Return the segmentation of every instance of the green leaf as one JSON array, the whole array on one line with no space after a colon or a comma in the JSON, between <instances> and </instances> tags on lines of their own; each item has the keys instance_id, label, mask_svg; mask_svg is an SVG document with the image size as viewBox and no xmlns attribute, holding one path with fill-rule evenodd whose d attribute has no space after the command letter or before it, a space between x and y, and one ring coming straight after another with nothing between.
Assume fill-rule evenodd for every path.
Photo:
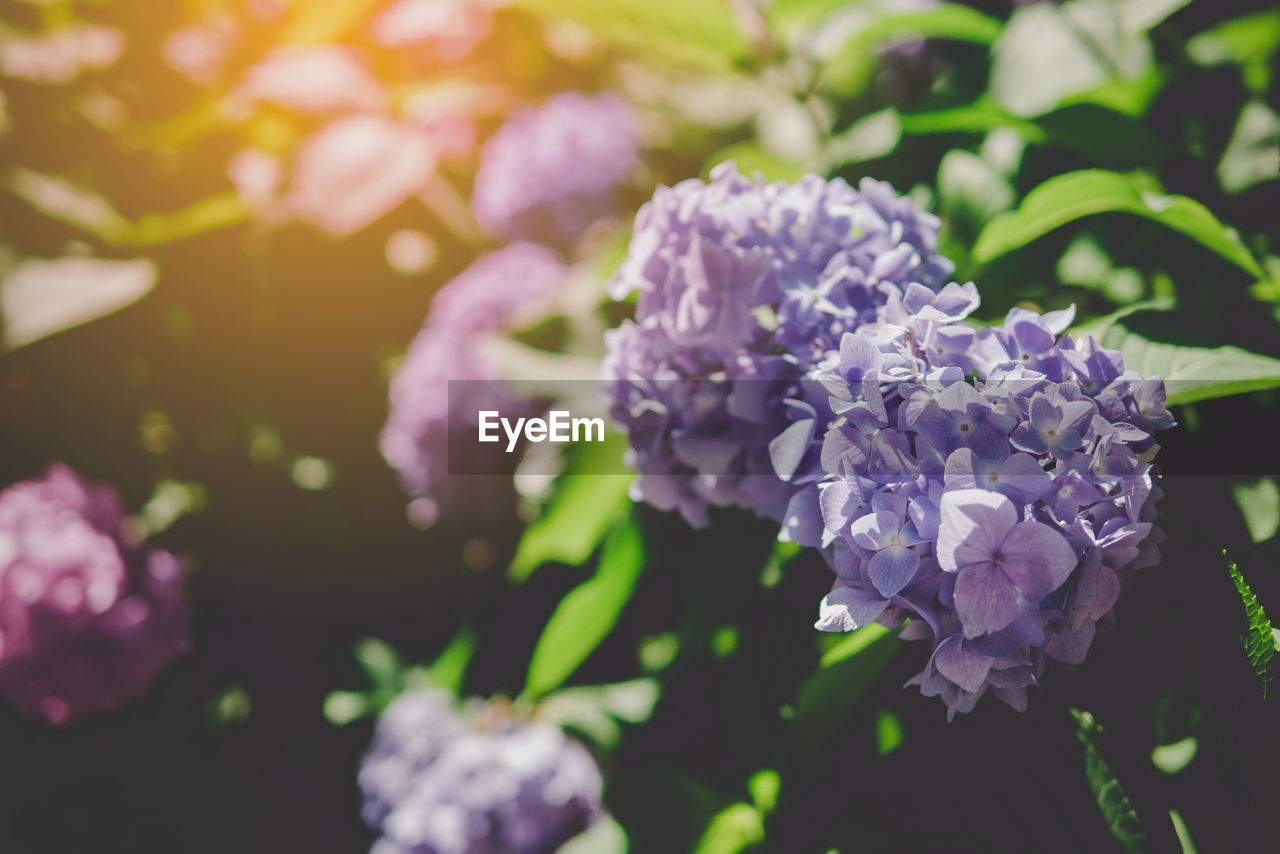
<instances>
[{"instance_id":1,"label":"green leaf","mask_svg":"<svg viewBox=\"0 0 1280 854\"><path fill-rule=\"evenodd\" d=\"M252 712L252 698L246 688L238 683L232 683L221 692L205 702L204 709L207 727L212 730L219 730L228 726L243 724L248 720Z\"/></svg>"},{"instance_id":2,"label":"green leaf","mask_svg":"<svg viewBox=\"0 0 1280 854\"><path fill-rule=\"evenodd\" d=\"M600 37L651 53L662 54L723 67L745 57L751 47L739 27L726 0L611 0L605 4L597 0L515 0L511 5L545 17L571 20L587 28Z\"/></svg>"},{"instance_id":3,"label":"green leaf","mask_svg":"<svg viewBox=\"0 0 1280 854\"><path fill-rule=\"evenodd\" d=\"M902 135L902 129L896 110L886 109L864 116L843 132L831 139L824 153L827 172L832 171L845 164L874 159L888 155L897 147Z\"/></svg>"},{"instance_id":4,"label":"green leaf","mask_svg":"<svg viewBox=\"0 0 1280 854\"><path fill-rule=\"evenodd\" d=\"M1280 644L1269 620L1260 602L1245 581L1242 574L1235 563L1228 562L1228 570L1244 606L1249 628L1248 634L1243 640L1246 653L1250 664L1261 683L1263 696L1265 699L1272 676L1268 670L1272 658ZM1227 550L1222 550L1225 558Z\"/></svg>"},{"instance_id":5,"label":"green leaf","mask_svg":"<svg viewBox=\"0 0 1280 854\"><path fill-rule=\"evenodd\" d=\"M866 690L901 647L901 642L895 633L877 624L871 624L849 634L823 655L819 669L800 686L790 727L792 738L797 740L797 754L803 760L811 760L846 726Z\"/></svg>"},{"instance_id":6,"label":"green leaf","mask_svg":"<svg viewBox=\"0 0 1280 854\"><path fill-rule=\"evenodd\" d=\"M1225 226L1203 205L1185 196L1156 194L1144 191L1132 178L1104 170L1081 170L1050 178L1029 192L1018 209L997 216L981 231L973 252L976 261L984 263L1006 254L1071 221L1094 214L1112 212L1130 213L1153 220L1188 236L1255 276L1262 277L1261 268L1234 231Z\"/></svg>"},{"instance_id":7,"label":"green leaf","mask_svg":"<svg viewBox=\"0 0 1280 854\"><path fill-rule=\"evenodd\" d=\"M644 552L641 534L632 521L618 529L605 544L594 576L568 593L553 613L534 649L525 686L525 694L539 697L560 686L605 638L615 625L623 609L629 600L644 564Z\"/></svg>"},{"instance_id":8,"label":"green leaf","mask_svg":"<svg viewBox=\"0 0 1280 854\"><path fill-rule=\"evenodd\" d=\"M748 788L755 806L762 815L768 815L776 806L780 791L781 781L779 774L774 769L763 769L754 774L748 782Z\"/></svg>"},{"instance_id":9,"label":"green leaf","mask_svg":"<svg viewBox=\"0 0 1280 854\"><path fill-rule=\"evenodd\" d=\"M1034 122L1014 116L988 96L984 95L970 104L936 111L899 115L903 134L966 133L980 133L1007 127L1017 130L1027 142L1042 142L1048 137L1044 129Z\"/></svg>"},{"instance_id":10,"label":"green leaf","mask_svg":"<svg viewBox=\"0 0 1280 854\"><path fill-rule=\"evenodd\" d=\"M398 653L389 645L379 639L371 637L358 641L353 652L357 662L376 691L385 691L395 694L403 688L403 674L404 668Z\"/></svg>"},{"instance_id":11,"label":"green leaf","mask_svg":"<svg viewBox=\"0 0 1280 854\"><path fill-rule=\"evenodd\" d=\"M876 736L878 753L883 756L891 753L900 747L905 738L905 730L901 719L891 711L886 709L879 712L876 719Z\"/></svg>"},{"instance_id":12,"label":"green leaf","mask_svg":"<svg viewBox=\"0 0 1280 854\"><path fill-rule=\"evenodd\" d=\"M1243 482L1233 485L1232 491L1234 499L1241 511L1253 542L1260 543L1271 539L1280 529L1280 490L1274 478L1264 477L1256 481L1248 483Z\"/></svg>"},{"instance_id":13,"label":"green leaf","mask_svg":"<svg viewBox=\"0 0 1280 854\"><path fill-rule=\"evenodd\" d=\"M456 694L460 693L466 671L477 645L477 635L470 626L465 626L457 632L448 645L426 669L425 674L431 684Z\"/></svg>"},{"instance_id":14,"label":"green leaf","mask_svg":"<svg viewBox=\"0 0 1280 854\"><path fill-rule=\"evenodd\" d=\"M621 733L618 721L639 725L649 719L661 694L661 686L656 680L643 678L609 685L572 687L553 692L539 703L534 713L536 719L579 730L606 748L615 746Z\"/></svg>"},{"instance_id":15,"label":"green leaf","mask_svg":"<svg viewBox=\"0 0 1280 854\"><path fill-rule=\"evenodd\" d=\"M1217 167L1219 182L1228 194L1240 193L1257 184L1280 177L1280 116L1260 99L1246 104L1242 109L1235 128Z\"/></svg>"},{"instance_id":16,"label":"green leaf","mask_svg":"<svg viewBox=\"0 0 1280 854\"><path fill-rule=\"evenodd\" d=\"M574 456L567 471L558 478L558 488L546 509L525 531L508 573L514 581L522 581L539 566L552 560L576 566L587 560L611 528L628 513L631 505L627 492L634 475L615 473L628 442L625 436L610 433L602 443L581 443L575 447Z\"/></svg>"},{"instance_id":17,"label":"green leaf","mask_svg":"<svg viewBox=\"0 0 1280 854\"><path fill-rule=\"evenodd\" d=\"M1153 749L1151 757L1153 764L1161 771L1166 774L1173 775L1184 769L1194 759L1199 747L1198 739L1192 736L1173 743L1159 746Z\"/></svg>"},{"instance_id":18,"label":"green leaf","mask_svg":"<svg viewBox=\"0 0 1280 854\"><path fill-rule=\"evenodd\" d=\"M1016 116L1033 117L1054 109L1068 99L1110 84L1139 80L1146 76L1153 64L1151 47L1136 19L1127 27L1117 17L1117 5L1109 0L1072 0L1060 6L1037 4L1016 8L994 46L989 88L995 99Z\"/></svg>"},{"instance_id":19,"label":"green leaf","mask_svg":"<svg viewBox=\"0 0 1280 854\"><path fill-rule=\"evenodd\" d=\"M628 841L626 832L611 816L606 815L593 822L587 830L565 843L556 850L555 854L625 854L628 850Z\"/></svg>"},{"instance_id":20,"label":"green leaf","mask_svg":"<svg viewBox=\"0 0 1280 854\"><path fill-rule=\"evenodd\" d=\"M1270 58L1280 46L1280 9L1272 9L1224 21L1190 39L1187 43L1187 55L1199 65L1209 67L1231 63L1241 65L1245 84L1255 95L1265 95L1269 87L1272 72Z\"/></svg>"},{"instance_id":21,"label":"green leaf","mask_svg":"<svg viewBox=\"0 0 1280 854\"><path fill-rule=\"evenodd\" d=\"M900 40L928 38L957 40L987 45L995 41L1001 30L1000 22L966 6L955 3L941 3L924 11L883 17L857 32L828 63L823 71L822 86L845 96L852 96L864 91L871 80L879 59L876 48L885 43Z\"/></svg>"},{"instance_id":22,"label":"green leaf","mask_svg":"<svg viewBox=\"0 0 1280 854\"><path fill-rule=\"evenodd\" d=\"M824 653L820 661L820 668L829 668L847 660L865 651L870 647L884 639L892 633L888 628L878 624L870 624L862 628L851 632Z\"/></svg>"},{"instance_id":23,"label":"green leaf","mask_svg":"<svg viewBox=\"0 0 1280 854\"><path fill-rule=\"evenodd\" d=\"M323 706L323 715L332 725L341 727L361 718L378 713L379 705L369 694L352 691L335 691L326 696Z\"/></svg>"},{"instance_id":24,"label":"green leaf","mask_svg":"<svg viewBox=\"0 0 1280 854\"><path fill-rule=\"evenodd\" d=\"M1102 732L1090 713L1071 708L1077 726L1076 734L1084 749L1085 770L1086 778L1101 813L1111 833L1130 854L1142 854L1146 849L1147 837L1131 801L1098 749L1097 736Z\"/></svg>"},{"instance_id":25,"label":"green leaf","mask_svg":"<svg viewBox=\"0 0 1280 854\"><path fill-rule=\"evenodd\" d=\"M959 149L953 149L944 155L939 165L938 190L943 208L951 215L975 224L985 223L999 213L1012 207L1017 197L1006 176L981 156Z\"/></svg>"},{"instance_id":26,"label":"green leaf","mask_svg":"<svg viewBox=\"0 0 1280 854\"><path fill-rule=\"evenodd\" d=\"M748 803L735 803L724 809L713 818L698 843L694 854L736 854L764 840L764 825L763 818L757 808Z\"/></svg>"},{"instance_id":27,"label":"green leaf","mask_svg":"<svg viewBox=\"0 0 1280 854\"><path fill-rule=\"evenodd\" d=\"M1179 345L1152 341L1131 331L1121 321L1112 323L1102 335L1100 341L1106 347L1119 350L1123 356L1126 367L1149 377L1158 375L1165 380L1168 404L1183 404L1280 386L1280 360L1250 352L1231 346L1213 348Z\"/></svg>"}]
</instances>

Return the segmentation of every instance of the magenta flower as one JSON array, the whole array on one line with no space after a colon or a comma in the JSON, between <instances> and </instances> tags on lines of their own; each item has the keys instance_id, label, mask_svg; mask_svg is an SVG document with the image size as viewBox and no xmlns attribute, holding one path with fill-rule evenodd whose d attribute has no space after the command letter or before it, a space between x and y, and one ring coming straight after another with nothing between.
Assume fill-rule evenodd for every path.
<instances>
[{"instance_id":1,"label":"magenta flower","mask_svg":"<svg viewBox=\"0 0 1280 854\"><path fill-rule=\"evenodd\" d=\"M173 554L136 547L124 538L122 513L115 491L87 483L64 465L54 464L43 478L16 484L0 492L0 690L25 718L64 725L79 717L111 711L145 692L161 671L189 648L188 612L181 590L182 570Z\"/></svg>"}]
</instances>

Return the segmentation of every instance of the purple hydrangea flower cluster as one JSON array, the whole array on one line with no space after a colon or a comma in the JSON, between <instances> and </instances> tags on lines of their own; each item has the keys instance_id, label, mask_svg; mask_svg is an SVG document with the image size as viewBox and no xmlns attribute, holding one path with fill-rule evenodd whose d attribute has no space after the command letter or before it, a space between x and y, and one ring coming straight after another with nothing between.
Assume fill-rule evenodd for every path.
<instances>
[{"instance_id":1,"label":"purple hydrangea flower cluster","mask_svg":"<svg viewBox=\"0 0 1280 854\"><path fill-rule=\"evenodd\" d=\"M659 193L639 215L630 255L615 281L615 296L639 289L635 320L611 332L605 372L618 420L628 429L640 477L638 497L704 524L706 504L739 504L781 520L780 538L819 548L838 576L820 609L819 629L844 632L875 622L895 627L912 618L901 636L932 640L934 654L914 681L926 695L941 695L950 712L969 711L987 689L1018 710L1049 659L1077 666L1135 570L1158 562L1154 430L1173 426L1162 381L1125 370L1121 354L1062 334L1074 318L1074 309L1042 315L1015 307L1001 325L976 330L964 321L981 301L974 284L936 286L950 265L933 253L936 224L880 184L864 180L859 190L811 175L795 185L752 183L730 167L718 167L709 186L693 181Z\"/></svg>"},{"instance_id":2,"label":"purple hydrangea flower cluster","mask_svg":"<svg viewBox=\"0 0 1280 854\"><path fill-rule=\"evenodd\" d=\"M638 213L628 257L609 287L615 299L637 292L635 319L606 334L608 355L602 367L615 419L629 431L634 465L640 470L635 496L664 509L678 509L691 524L706 525L708 505L744 507L780 519L795 488L775 476L768 445L788 423L786 400L809 369L840 343L840 335L876 318L879 307L910 281L936 286L952 271L952 265L937 253L938 221L880 182L865 178L856 190L845 182L810 176L792 185L751 180L728 162L713 169L709 183L694 179L660 190Z\"/></svg>"},{"instance_id":3,"label":"purple hydrangea flower cluster","mask_svg":"<svg viewBox=\"0 0 1280 854\"><path fill-rule=\"evenodd\" d=\"M417 500L414 518L424 525L432 523L442 506L455 498L448 485L448 439L451 431L476 428L478 410L516 411L521 406L498 381L503 378L495 365L486 359L478 343L485 336L499 333L518 324L526 311L544 301L564 284L570 271L550 249L532 243L515 243L482 257L443 287L435 296L427 322L415 338L390 384L390 413L381 435L380 448L388 463L399 472L404 489ZM449 380L476 380L456 389L451 401Z\"/></svg>"},{"instance_id":4,"label":"purple hydrangea flower cluster","mask_svg":"<svg viewBox=\"0 0 1280 854\"><path fill-rule=\"evenodd\" d=\"M111 711L147 690L160 671L189 648L188 612L181 588L182 572L176 557L166 552L140 548L126 539L118 496L109 488L88 483L62 464L54 464L42 478L16 484L0 492L0 690L25 718L63 725L81 717Z\"/></svg>"},{"instance_id":5,"label":"purple hydrangea flower cluster","mask_svg":"<svg viewBox=\"0 0 1280 854\"><path fill-rule=\"evenodd\" d=\"M802 459L794 468L805 482L788 508L788 532L803 544L822 548L838 578L822 604L817 628L843 632L875 622L895 627L912 618L902 636L931 640L935 649L925 669L912 680L927 696L940 695L951 713L970 710L987 689L1016 709L1025 709L1027 687L1038 682L1048 658L1070 666L1083 663L1099 622L1113 620L1112 607L1135 570L1158 562L1155 504L1161 494L1151 462L1155 454L1154 430L1172 426L1161 380L1126 371L1120 353L1102 348L1090 337L1079 343L1062 333L1074 317L1071 310L1043 315L1015 307L1002 325L975 331L962 321L979 303L975 287L950 284L939 292L911 283L902 296L892 295L877 320L843 336L839 349L812 370L804 389L811 395L792 409L803 414L774 446L775 459Z\"/></svg>"},{"instance_id":6,"label":"purple hydrangea flower cluster","mask_svg":"<svg viewBox=\"0 0 1280 854\"><path fill-rule=\"evenodd\" d=\"M536 108L515 113L485 145L473 188L472 207L479 222L503 238L532 240L559 247L571 247L593 222L615 212L615 193L638 163L639 140L635 121L625 101L613 95L589 96L569 92L557 95Z\"/></svg>"},{"instance_id":7,"label":"purple hydrangea flower cluster","mask_svg":"<svg viewBox=\"0 0 1280 854\"><path fill-rule=\"evenodd\" d=\"M547 854L582 831L602 814L602 780L598 767L585 749L555 726L531 721L517 721L497 704L475 701L460 714L450 694L432 690L407 691L392 702L379 719L372 748L360 767L359 782L365 798L364 819L383 834L372 854Z\"/></svg>"}]
</instances>

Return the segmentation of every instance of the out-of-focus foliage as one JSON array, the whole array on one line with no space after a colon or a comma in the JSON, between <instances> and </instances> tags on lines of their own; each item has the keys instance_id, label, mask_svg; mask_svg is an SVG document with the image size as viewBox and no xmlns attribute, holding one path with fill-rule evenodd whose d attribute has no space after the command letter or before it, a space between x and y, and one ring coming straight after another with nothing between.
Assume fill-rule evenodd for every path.
<instances>
[{"instance_id":1,"label":"out-of-focus foliage","mask_svg":"<svg viewBox=\"0 0 1280 854\"><path fill-rule=\"evenodd\" d=\"M5 5L0 24L0 485L24 479L62 458L122 487L138 533L191 560L196 650L141 708L59 741L0 718L8 782L0 784L0 851L94 850L104 835L136 842L136 852L368 849L354 774L377 715L405 690L433 686L563 727L601 763L608 813L560 854L660 851L1045 850L1265 850L1276 787L1272 712L1239 662L1239 603L1246 605L1246 658L1266 690L1276 638L1262 606L1275 600L1280 352L1280 92L1275 79L1280 12L1245 2L1110 0L932 2L928 0L224 0L172 3L56 1ZM1036 689L1026 714L986 706L955 724L900 686L924 664L893 631L876 626L831 640L811 629L828 569L755 519L716 510L705 532L633 503L618 465L625 439L546 450L472 481L479 498L451 515L409 500L376 452L388 382L442 287L502 241L477 222L469 200L485 144L510 117L566 92L614 94L633 111L643 151L602 217L560 253L576 275L548 306L487 346L507 379L544 404L571 380L592 387L603 338L633 307L603 299L639 207L658 186L701 175L728 158L769 180L876 177L941 218L940 250L983 294L977 318L994 323L1012 307L1077 310L1074 329L1122 352L1129 368L1166 379L1178 428L1163 433L1165 559L1127 592L1088 664ZM1236 596L1211 569L1224 544L1250 569L1250 586L1232 563ZM949 780L922 821L920 791Z\"/></svg>"}]
</instances>

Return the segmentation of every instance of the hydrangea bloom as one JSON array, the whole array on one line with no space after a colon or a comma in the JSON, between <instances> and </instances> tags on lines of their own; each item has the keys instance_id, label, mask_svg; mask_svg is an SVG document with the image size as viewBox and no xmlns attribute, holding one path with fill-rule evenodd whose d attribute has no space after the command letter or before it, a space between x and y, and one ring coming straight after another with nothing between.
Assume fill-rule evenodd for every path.
<instances>
[{"instance_id":1,"label":"hydrangea bloom","mask_svg":"<svg viewBox=\"0 0 1280 854\"><path fill-rule=\"evenodd\" d=\"M116 494L108 488L87 483L63 465L52 465L43 478L16 484L0 492L0 690L26 718L64 725L79 717L113 710L147 690L158 673L189 647L188 613L181 589L181 568L172 554L133 547L122 534L123 515Z\"/></svg>"},{"instance_id":2,"label":"hydrangea bloom","mask_svg":"<svg viewBox=\"0 0 1280 854\"><path fill-rule=\"evenodd\" d=\"M628 429L640 475L638 497L704 524L706 504L740 504L782 521L781 538L820 548L838 577L821 606L818 629L846 631L876 622L896 627L911 618L902 636L931 640L935 652L914 681L926 695L942 695L950 713L970 710L986 689L1019 710L1048 660L1078 665L1134 570L1157 562L1155 430L1173 426L1161 380L1126 371L1120 353L1062 335L1074 317L1072 309L1043 315L1015 307L1001 325L975 330L964 321L980 304L974 284L937 286L950 267L933 253L935 223L875 181L853 188L811 176L792 186L751 182L722 165L709 185L693 181L661 192L640 212L629 257L615 280L615 297L638 289L636 320L610 333L605 373L614 399L614 415Z\"/></svg>"},{"instance_id":3,"label":"hydrangea bloom","mask_svg":"<svg viewBox=\"0 0 1280 854\"><path fill-rule=\"evenodd\" d=\"M381 450L388 463L399 472L404 489L421 502L418 516L424 524L432 522L440 506L453 498L447 485L449 432L476 428L478 410L489 409L514 413L521 405L510 390L497 381L503 379L496 366L486 360L477 344L481 337L508 329L521 318L523 311L549 297L565 283L570 271L550 249L530 243L515 243L479 259L436 293L428 320L413 342L391 383L389 416L381 436ZM484 380L469 383L450 400L449 380Z\"/></svg>"},{"instance_id":4,"label":"hydrangea bloom","mask_svg":"<svg viewBox=\"0 0 1280 854\"><path fill-rule=\"evenodd\" d=\"M875 318L878 308L910 281L938 285L953 267L936 252L937 218L921 212L883 183L865 179L856 190L845 182L810 176L793 185L748 179L730 162L714 168L709 184L693 179L659 190L638 214L627 260L610 285L616 299L637 291L636 317L607 334L608 355L603 370L617 421L629 430L635 466L641 471L636 496L665 509L677 508L692 524L705 525L707 505L738 505L780 519L794 487L775 476L768 446L789 423L783 400L795 394L798 380L839 343L841 334Z\"/></svg>"},{"instance_id":5,"label":"hydrangea bloom","mask_svg":"<svg viewBox=\"0 0 1280 854\"><path fill-rule=\"evenodd\" d=\"M514 114L485 145L473 188L472 205L478 221L504 238L535 240L554 246L571 246L589 225L614 211L614 193L637 163L639 142L634 122L625 101L610 95L590 97L571 92L557 95L539 107Z\"/></svg>"},{"instance_id":6,"label":"hydrangea bloom","mask_svg":"<svg viewBox=\"0 0 1280 854\"><path fill-rule=\"evenodd\" d=\"M436 691L411 691L391 702L378 722L373 747L362 763L358 779L365 798L364 819L384 835L373 847L373 854L541 854L552 851L590 825L602 812L602 777L586 750L553 725L513 719L498 706L477 701L459 715L449 694Z\"/></svg>"},{"instance_id":7,"label":"hydrangea bloom","mask_svg":"<svg viewBox=\"0 0 1280 854\"><path fill-rule=\"evenodd\" d=\"M788 454L801 458L808 481L791 502L796 538L825 550L838 578L822 604L818 628L847 631L874 622L895 626L912 617L904 636L931 639L935 650L925 670L912 680L927 695L942 695L951 713L970 710L987 689L1016 709L1026 708L1026 689L1040 678L1047 658L1072 666L1083 662L1099 622L1112 619L1112 606L1136 569L1157 563L1160 532L1152 524L1160 491L1155 482L1153 431L1174 424L1164 404L1163 382L1126 371L1119 353L1059 335L1073 319L1070 311L1042 315L1015 308L1003 324L975 332L959 322L977 303L977 295L951 284L937 294L912 283L901 297L891 296L877 320L845 335L838 350L813 369L811 387L826 392L831 419L808 418ZM958 330L971 343L962 352L929 346L947 328ZM968 292L973 300L958 311L939 310L942 303ZM978 378L971 384L960 366L971 367Z\"/></svg>"}]
</instances>

